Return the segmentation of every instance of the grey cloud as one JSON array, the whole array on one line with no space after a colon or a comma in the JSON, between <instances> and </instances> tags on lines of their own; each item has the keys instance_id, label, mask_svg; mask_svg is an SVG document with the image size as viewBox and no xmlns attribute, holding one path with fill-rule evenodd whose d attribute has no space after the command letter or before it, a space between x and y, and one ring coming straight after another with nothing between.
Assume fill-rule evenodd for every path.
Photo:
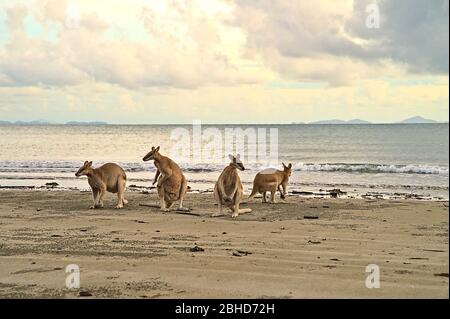
<instances>
[{"instance_id":1,"label":"grey cloud","mask_svg":"<svg viewBox=\"0 0 450 319\"><path fill-rule=\"evenodd\" d=\"M366 6L374 0L364 0L354 2L354 14L351 20L347 22L346 29L353 35L374 42L373 53L380 58L389 58L397 62L405 64L412 73L448 74L449 66L449 23L448 0L434 0L430 1L416 0L382 0L377 2L380 9L380 29L370 29L365 26L366 12Z\"/></svg>"},{"instance_id":2,"label":"grey cloud","mask_svg":"<svg viewBox=\"0 0 450 319\"><path fill-rule=\"evenodd\" d=\"M337 82L342 83L352 78L352 72L356 72L358 68L344 70L340 64L350 59L356 65L376 66L383 70L383 65L389 61L404 67L408 71L413 73L448 74L448 0L425 1L421 0L355 0L351 18L337 11L334 15L330 8L322 8L318 5L312 5L310 1L295 1L281 0L276 2L267 0L252 1L246 0L236 0L235 20L232 22L243 29L247 37L247 49L254 54L260 55L270 67L288 77L299 79L325 80L330 83ZM366 27L365 22L368 14L366 10L367 5L375 2L379 3L381 18L381 29L370 29ZM305 58L328 64L331 60L336 66L309 72L303 71L301 67L292 67L295 61L300 61Z\"/></svg>"}]
</instances>

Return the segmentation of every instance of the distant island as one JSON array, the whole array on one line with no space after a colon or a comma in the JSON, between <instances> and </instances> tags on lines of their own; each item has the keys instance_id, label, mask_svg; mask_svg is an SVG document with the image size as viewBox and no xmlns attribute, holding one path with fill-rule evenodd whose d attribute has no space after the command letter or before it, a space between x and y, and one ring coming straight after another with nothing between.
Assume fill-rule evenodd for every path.
<instances>
[{"instance_id":1,"label":"distant island","mask_svg":"<svg viewBox=\"0 0 450 319\"><path fill-rule=\"evenodd\" d=\"M0 121L0 124L5 125L45 125L56 124L51 122L42 120L24 121L19 120L19 121L10 122L8 121Z\"/></svg>"},{"instance_id":2,"label":"distant island","mask_svg":"<svg viewBox=\"0 0 450 319\"><path fill-rule=\"evenodd\" d=\"M325 125L354 124L356 125L361 124L425 124L444 123L448 123L446 122L440 122L433 120L424 118L420 116L413 116L415 117L408 118L399 122L387 123L374 123L367 121L359 119L354 119L346 121L347 120L330 119L332 120L323 120L306 123L300 122L292 123L295 124L302 124L321 125Z\"/></svg>"},{"instance_id":3,"label":"distant island","mask_svg":"<svg viewBox=\"0 0 450 319\"><path fill-rule=\"evenodd\" d=\"M0 120L0 125L105 125L109 124L107 122L99 121L84 122L82 121L71 121L64 123L60 123L41 120L25 121L12 121L14 122L8 121Z\"/></svg>"},{"instance_id":4,"label":"distant island","mask_svg":"<svg viewBox=\"0 0 450 319\"><path fill-rule=\"evenodd\" d=\"M409 118L402 121L399 123L406 124L423 124L438 123L438 122L433 120L424 118L420 116L415 116L410 118Z\"/></svg>"},{"instance_id":5,"label":"distant island","mask_svg":"<svg viewBox=\"0 0 450 319\"><path fill-rule=\"evenodd\" d=\"M336 119L315 121L307 123L308 122L293 122L289 124L296 125L353 125L376 124L426 124L449 123L447 122L441 122L419 116L415 116L403 120L399 122L384 123L376 122L371 122L364 120L360 119L342 120ZM84 125L86 126L93 125L91 126L100 125L109 125L109 123L102 121L70 121L63 123L54 122L43 120L21 121L23 120L14 121L10 121L0 120L0 125L65 125L80 126ZM148 125L153 125L149 123Z\"/></svg>"}]
</instances>

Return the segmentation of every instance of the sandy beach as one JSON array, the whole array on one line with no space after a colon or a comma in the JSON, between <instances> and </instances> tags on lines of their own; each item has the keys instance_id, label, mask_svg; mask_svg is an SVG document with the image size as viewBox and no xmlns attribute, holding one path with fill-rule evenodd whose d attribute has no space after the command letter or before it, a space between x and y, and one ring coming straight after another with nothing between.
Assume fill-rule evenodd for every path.
<instances>
[{"instance_id":1,"label":"sandy beach","mask_svg":"<svg viewBox=\"0 0 450 319\"><path fill-rule=\"evenodd\" d=\"M235 219L226 216L214 218L209 216L215 208L212 194L188 194L186 203L193 215L185 215L175 212L162 213L156 208L141 205L153 205L157 203L156 195L128 191L129 206L122 210L113 209L116 198L110 193L106 198L104 209L88 210L91 200L90 192L2 190L0 194L0 298L80 298L80 293L87 298L395 298L449 298L448 265L448 202L367 200L359 199L322 199L291 196L278 204L264 204L258 199L248 205L255 211ZM65 287L65 267L70 264L79 264L81 276L81 289L70 290ZM381 289L366 289L366 267L369 263L379 265L381 274Z\"/></svg>"}]
</instances>

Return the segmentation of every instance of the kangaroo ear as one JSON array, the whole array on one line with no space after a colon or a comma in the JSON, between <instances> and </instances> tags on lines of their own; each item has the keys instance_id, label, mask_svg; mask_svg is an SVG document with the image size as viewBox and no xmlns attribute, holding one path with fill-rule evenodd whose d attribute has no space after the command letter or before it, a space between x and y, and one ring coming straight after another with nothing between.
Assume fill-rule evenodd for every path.
<instances>
[{"instance_id":1,"label":"kangaroo ear","mask_svg":"<svg viewBox=\"0 0 450 319\"><path fill-rule=\"evenodd\" d=\"M236 156L237 159L240 159L240 155L239 152Z\"/></svg>"},{"instance_id":2,"label":"kangaroo ear","mask_svg":"<svg viewBox=\"0 0 450 319\"><path fill-rule=\"evenodd\" d=\"M292 168L292 164L290 162L288 165L289 170L290 169Z\"/></svg>"},{"instance_id":3,"label":"kangaroo ear","mask_svg":"<svg viewBox=\"0 0 450 319\"><path fill-rule=\"evenodd\" d=\"M159 146L154 150L158 152L160 150L160 146Z\"/></svg>"},{"instance_id":4,"label":"kangaroo ear","mask_svg":"<svg viewBox=\"0 0 450 319\"><path fill-rule=\"evenodd\" d=\"M288 168L287 167L283 162L282 165L284 168Z\"/></svg>"},{"instance_id":5,"label":"kangaroo ear","mask_svg":"<svg viewBox=\"0 0 450 319\"><path fill-rule=\"evenodd\" d=\"M231 161L234 161L234 156L231 154L228 155L228 156Z\"/></svg>"},{"instance_id":6,"label":"kangaroo ear","mask_svg":"<svg viewBox=\"0 0 450 319\"><path fill-rule=\"evenodd\" d=\"M153 145L151 149L153 152L155 149L155 147Z\"/></svg>"},{"instance_id":7,"label":"kangaroo ear","mask_svg":"<svg viewBox=\"0 0 450 319\"><path fill-rule=\"evenodd\" d=\"M83 165L84 166L86 166L88 163L88 161L85 161Z\"/></svg>"},{"instance_id":8,"label":"kangaroo ear","mask_svg":"<svg viewBox=\"0 0 450 319\"><path fill-rule=\"evenodd\" d=\"M88 167L91 167L93 163L91 160L88 164Z\"/></svg>"}]
</instances>

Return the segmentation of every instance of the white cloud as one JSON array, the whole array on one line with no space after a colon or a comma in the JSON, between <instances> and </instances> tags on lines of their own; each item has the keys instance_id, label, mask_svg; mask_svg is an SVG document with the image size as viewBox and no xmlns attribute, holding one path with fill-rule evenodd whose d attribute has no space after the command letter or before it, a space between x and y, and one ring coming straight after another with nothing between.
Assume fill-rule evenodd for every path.
<instances>
[{"instance_id":1,"label":"white cloud","mask_svg":"<svg viewBox=\"0 0 450 319\"><path fill-rule=\"evenodd\" d=\"M35 12L20 6L13 6L7 10L10 38L4 47L0 49L0 85L37 85L41 83L45 85L73 85L87 80L115 84L130 88L158 86L167 87L194 88L199 86L220 84L225 86L258 81L257 77L242 70L231 61L218 33L220 21L215 20L218 16L202 16L197 13L198 7L188 6L182 11L176 12L170 6L165 13L155 14L151 7L135 8L141 11L142 24L147 30L152 41L148 43L107 37L106 32L114 26L108 23L97 14L81 12L80 28L65 28L65 8L60 1L46 1L40 10ZM58 28L58 41L30 37L24 30L23 20L27 14L38 15L45 25L57 24ZM166 24L168 17L172 20L171 25Z\"/></svg>"}]
</instances>

